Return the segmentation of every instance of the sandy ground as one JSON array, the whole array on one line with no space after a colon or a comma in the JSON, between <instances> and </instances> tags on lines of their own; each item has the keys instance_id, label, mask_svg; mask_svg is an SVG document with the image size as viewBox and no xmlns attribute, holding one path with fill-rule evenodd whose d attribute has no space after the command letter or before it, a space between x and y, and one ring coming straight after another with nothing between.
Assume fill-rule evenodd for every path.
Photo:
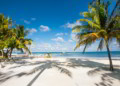
<instances>
[{"instance_id":1,"label":"sandy ground","mask_svg":"<svg viewBox=\"0 0 120 86\"><path fill-rule=\"evenodd\" d=\"M114 72L109 71L109 61L106 59L86 59L70 58L64 59L66 58L53 58L49 59L41 58L35 58L33 59L26 59L14 62L10 62L2 63L5 67L4 68L0 68L0 86L120 86L120 60L113 60L114 65L115 69Z\"/></svg>"}]
</instances>

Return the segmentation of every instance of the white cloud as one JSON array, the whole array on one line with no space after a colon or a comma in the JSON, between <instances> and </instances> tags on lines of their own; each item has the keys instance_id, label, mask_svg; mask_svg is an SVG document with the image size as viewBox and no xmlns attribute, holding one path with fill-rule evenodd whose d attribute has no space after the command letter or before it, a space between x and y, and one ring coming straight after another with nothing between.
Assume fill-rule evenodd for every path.
<instances>
[{"instance_id":1,"label":"white cloud","mask_svg":"<svg viewBox=\"0 0 120 86\"><path fill-rule=\"evenodd\" d=\"M68 23L62 26L62 27L66 28L70 28L71 30L74 26L78 25L82 25L81 24L78 20L77 22L71 23L68 22Z\"/></svg>"},{"instance_id":2,"label":"white cloud","mask_svg":"<svg viewBox=\"0 0 120 86\"><path fill-rule=\"evenodd\" d=\"M25 25L26 24L30 24L30 21L26 20L24 20Z\"/></svg>"},{"instance_id":3,"label":"white cloud","mask_svg":"<svg viewBox=\"0 0 120 86\"><path fill-rule=\"evenodd\" d=\"M65 34L63 33L57 33L56 36L63 36Z\"/></svg>"},{"instance_id":4,"label":"white cloud","mask_svg":"<svg viewBox=\"0 0 120 86\"><path fill-rule=\"evenodd\" d=\"M34 33L38 31L34 28L31 28L30 31L32 33Z\"/></svg>"},{"instance_id":5,"label":"white cloud","mask_svg":"<svg viewBox=\"0 0 120 86\"><path fill-rule=\"evenodd\" d=\"M42 32L46 32L50 31L50 28L47 26L41 25L40 28L41 33Z\"/></svg>"},{"instance_id":6,"label":"white cloud","mask_svg":"<svg viewBox=\"0 0 120 86\"><path fill-rule=\"evenodd\" d=\"M73 52L76 45L76 43L74 42L69 42L65 41L67 42L57 42L51 43L39 42L33 43L30 47L31 50L35 52ZM97 51L98 45L97 41L96 43L93 43L89 48L88 47L86 51L91 51L89 52L96 51ZM75 51L76 52L83 52L84 46L82 46ZM103 51L107 49L106 48L104 49L103 50Z\"/></svg>"},{"instance_id":7,"label":"white cloud","mask_svg":"<svg viewBox=\"0 0 120 86\"><path fill-rule=\"evenodd\" d=\"M30 35L37 32L38 31L34 28L27 28L28 31L29 29Z\"/></svg>"},{"instance_id":8,"label":"white cloud","mask_svg":"<svg viewBox=\"0 0 120 86\"><path fill-rule=\"evenodd\" d=\"M54 38L51 40L58 42L64 42L64 39L61 37L56 37L58 38Z\"/></svg>"},{"instance_id":9,"label":"white cloud","mask_svg":"<svg viewBox=\"0 0 120 86\"><path fill-rule=\"evenodd\" d=\"M71 41L72 39L69 40L70 42L67 41L63 42L54 42L50 43L40 42L33 43L30 47L30 48L32 51L33 52L73 52L76 45L76 43L75 42L71 42ZM86 52L90 51L88 52L97 51L97 49L99 44L98 40L97 42L93 43L91 46L86 49ZM84 46L80 46L75 52L83 52ZM111 47L110 47L112 51L119 50L118 47L116 47L112 45ZM105 48L104 46L103 51L106 51L106 47Z\"/></svg>"},{"instance_id":10,"label":"white cloud","mask_svg":"<svg viewBox=\"0 0 120 86\"><path fill-rule=\"evenodd\" d=\"M67 33L57 33L56 36L60 36L69 35Z\"/></svg>"},{"instance_id":11,"label":"white cloud","mask_svg":"<svg viewBox=\"0 0 120 86\"><path fill-rule=\"evenodd\" d=\"M75 42L71 39L69 40L67 41L69 42Z\"/></svg>"},{"instance_id":12,"label":"white cloud","mask_svg":"<svg viewBox=\"0 0 120 86\"><path fill-rule=\"evenodd\" d=\"M59 42L53 43L46 43L42 42L44 43L38 43L38 41L36 45L36 43L33 43L30 47L31 51L36 52L60 52L73 51L73 46L71 44L67 44L62 42L61 44L60 42L58 43ZM68 45L70 46L67 46Z\"/></svg>"},{"instance_id":13,"label":"white cloud","mask_svg":"<svg viewBox=\"0 0 120 86\"><path fill-rule=\"evenodd\" d=\"M37 19L35 18L31 18L32 21L35 21Z\"/></svg>"}]
</instances>

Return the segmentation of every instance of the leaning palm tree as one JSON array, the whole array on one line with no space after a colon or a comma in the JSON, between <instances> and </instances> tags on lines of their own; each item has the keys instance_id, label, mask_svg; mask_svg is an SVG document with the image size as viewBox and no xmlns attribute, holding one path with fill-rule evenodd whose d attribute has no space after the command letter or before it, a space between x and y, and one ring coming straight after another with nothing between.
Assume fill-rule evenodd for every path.
<instances>
[{"instance_id":1,"label":"leaning palm tree","mask_svg":"<svg viewBox=\"0 0 120 86\"><path fill-rule=\"evenodd\" d=\"M116 40L120 45L120 9L119 5L120 7L120 2L119 0L116 2L116 6L115 7L111 13L111 15L109 11L108 13L108 8L110 5L109 0L108 2L104 2L104 0L95 0L97 1L93 0L94 4L93 3L89 5L88 12L85 12L81 13L84 17L84 19L81 19L78 21L83 22L82 25L78 25L73 28L72 32L77 32L77 36L76 34L77 39L79 39L79 40L76 45L75 50L81 46L85 45L83 52L85 52L86 48L98 40L100 40L99 47L98 45L98 50L102 50L104 45L106 46L108 54L110 65L110 70L113 71L113 66L110 52L109 45L109 43L113 40L111 39L116 39Z\"/></svg>"}]
</instances>

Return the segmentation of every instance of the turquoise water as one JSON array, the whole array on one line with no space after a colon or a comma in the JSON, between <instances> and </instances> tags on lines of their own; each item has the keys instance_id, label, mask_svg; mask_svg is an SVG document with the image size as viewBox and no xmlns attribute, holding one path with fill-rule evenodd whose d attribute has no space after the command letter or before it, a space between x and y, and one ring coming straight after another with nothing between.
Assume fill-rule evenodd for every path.
<instances>
[{"instance_id":1,"label":"turquoise water","mask_svg":"<svg viewBox=\"0 0 120 86\"><path fill-rule=\"evenodd\" d=\"M108 56L107 52L85 52L84 54L81 52L32 52L32 55L40 56L44 56L44 54L49 53L51 53L53 57L64 57L68 58L73 57L77 57L84 58L84 57L88 58L92 57L90 58L104 58L108 57ZM115 58L120 58L120 51L112 51L111 54L112 57ZM18 53L16 54L20 54L22 53Z\"/></svg>"}]
</instances>

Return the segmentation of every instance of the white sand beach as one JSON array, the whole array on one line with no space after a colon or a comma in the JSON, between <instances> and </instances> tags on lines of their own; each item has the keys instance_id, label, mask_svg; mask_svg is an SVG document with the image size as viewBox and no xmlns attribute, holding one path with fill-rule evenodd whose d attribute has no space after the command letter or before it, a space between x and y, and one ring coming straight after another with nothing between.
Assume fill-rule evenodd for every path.
<instances>
[{"instance_id":1,"label":"white sand beach","mask_svg":"<svg viewBox=\"0 0 120 86\"><path fill-rule=\"evenodd\" d=\"M5 67L4 68L0 68L0 86L120 86L120 60L113 60L113 62L115 69L113 72L109 71L109 61L106 59L89 59L71 58L52 58L48 59L44 58L35 58L33 59L26 59L14 62L10 62L2 63Z\"/></svg>"}]
</instances>

